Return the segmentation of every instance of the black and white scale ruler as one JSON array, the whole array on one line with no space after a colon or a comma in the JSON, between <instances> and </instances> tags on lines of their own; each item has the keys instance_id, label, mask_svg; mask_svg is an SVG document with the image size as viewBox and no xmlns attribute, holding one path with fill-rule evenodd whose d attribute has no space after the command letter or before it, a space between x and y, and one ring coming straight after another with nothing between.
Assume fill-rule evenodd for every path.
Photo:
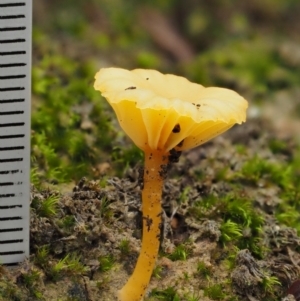
<instances>
[{"instance_id":1,"label":"black and white scale ruler","mask_svg":"<svg viewBox=\"0 0 300 301\"><path fill-rule=\"evenodd\" d=\"M30 120L31 98L31 56L32 14L32 0L0 0L0 263L11 264L20 262L29 256L29 217L30 195Z\"/></svg>"}]
</instances>

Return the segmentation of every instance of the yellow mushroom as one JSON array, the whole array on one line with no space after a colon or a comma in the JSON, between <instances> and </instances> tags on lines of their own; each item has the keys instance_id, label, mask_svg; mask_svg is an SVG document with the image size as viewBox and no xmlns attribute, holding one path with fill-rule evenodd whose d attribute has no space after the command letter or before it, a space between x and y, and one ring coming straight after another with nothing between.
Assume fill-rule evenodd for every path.
<instances>
[{"instance_id":1,"label":"yellow mushroom","mask_svg":"<svg viewBox=\"0 0 300 301\"><path fill-rule=\"evenodd\" d=\"M160 239L162 210L161 205L161 198L163 183L169 164L178 160L182 151L198 146L229 129L236 123L240 124L246 120L246 111L248 104L246 100L234 91L228 89L213 87L206 88L198 84L193 83L182 77L169 74L165 75L155 70L136 69L131 71L119 68L103 68L96 74L94 88L100 91L114 109L121 127L137 146L144 151L145 156L144 177L144 183L142 193L143 233L141 251L134 271L126 284L118 293L118 301L138 301L142 300L148 285L158 254Z\"/></svg>"}]
</instances>

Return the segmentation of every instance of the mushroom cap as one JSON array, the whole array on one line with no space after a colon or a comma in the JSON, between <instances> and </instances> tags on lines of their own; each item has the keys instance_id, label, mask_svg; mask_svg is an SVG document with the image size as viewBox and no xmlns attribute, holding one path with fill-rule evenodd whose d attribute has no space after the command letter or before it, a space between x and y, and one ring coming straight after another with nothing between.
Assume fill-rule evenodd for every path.
<instances>
[{"instance_id":1,"label":"mushroom cap","mask_svg":"<svg viewBox=\"0 0 300 301\"><path fill-rule=\"evenodd\" d=\"M201 85L193 83L182 77L169 74L165 75L155 70L136 69L131 71L119 68L103 68L96 74L94 88L100 91L114 109L121 127L137 146L143 150L157 150L167 152L174 148L181 151L198 146L229 129L236 123L240 124L246 120L246 111L248 104L246 100L234 91L224 88L210 87L206 88Z\"/></svg>"}]
</instances>

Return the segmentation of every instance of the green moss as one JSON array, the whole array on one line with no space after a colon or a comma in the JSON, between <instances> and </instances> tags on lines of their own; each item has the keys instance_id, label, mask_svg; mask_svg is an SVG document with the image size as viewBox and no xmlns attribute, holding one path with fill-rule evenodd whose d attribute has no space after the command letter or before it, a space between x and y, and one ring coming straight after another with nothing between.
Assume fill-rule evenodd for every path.
<instances>
[{"instance_id":1,"label":"green moss","mask_svg":"<svg viewBox=\"0 0 300 301\"><path fill-rule=\"evenodd\" d=\"M222 86L226 86L234 84L238 87L252 91L254 90L257 95L267 95L271 86L273 91L292 86L296 83L296 77L291 68L283 65L278 56L274 45L264 39L255 37L247 40L241 39L234 39L230 41L226 41L222 44L218 43L207 51L200 54L191 64L186 67L188 72L196 81L207 85L216 84Z\"/></svg>"},{"instance_id":2,"label":"green moss","mask_svg":"<svg viewBox=\"0 0 300 301\"><path fill-rule=\"evenodd\" d=\"M39 266L44 267L48 264L49 246L45 245L40 247L39 247L35 255L34 260Z\"/></svg>"},{"instance_id":3,"label":"green moss","mask_svg":"<svg viewBox=\"0 0 300 301\"><path fill-rule=\"evenodd\" d=\"M130 241L128 239L125 239L121 240L121 241L119 245L119 248L121 252L122 256L127 256L130 252Z\"/></svg>"},{"instance_id":4,"label":"green moss","mask_svg":"<svg viewBox=\"0 0 300 301\"><path fill-rule=\"evenodd\" d=\"M259 214L254 208L252 200L245 197L240 197L242 196L232 194L232 195L229 194L222 199L220 203L221 212L223 213L223 217L226 221L231 220L245 227L250 227L254 231L258 231L263 224L264 220L263 216Z\"/></svg>"},{"instance_id":5,"label":"green moss","mask_svg":"<svg viewBox=\"0 0 300 301\"><path fill-rule=\"evenodd\" d=\"M261 237L260 236L262 227L264 223L264 219L263 215L256 211L254 208L252 201L246 198L237 196L232 196L228 195L223 201L221 206L223 206L223 216L225 223L222 224L224 228L226 234L231 240L236 241L239 249L243 249L247 248L254 254L259 257L262 257L265 252L267 251L261 241ZM223 238L222 227L221 227L221 234Z\"/></svg>"},{"instance_id":6,"label":"green moss","mask_svg":"<svg viewBox=\"0 0 300 301\"><path fill-rule=\"evenodd\" d=\"M113 148L111 155L111 158L118 170L120 170L119 174L117 175L122 176L124 170L126 170L131 166L136 166L138 162L139 163L143 162L144 157L144 153L136 146L132 144L131 146L124 148L126 147L120 147L118 146ZM120 168L122 165L122 169Z\"/></svg>"},{"instance_id":7,"label":"green moss","mask_svg":"<svg viewBox=\"0 0 300 301\"><path fill-rule=\"evenodd\" d=\"M110 201L105 197L101 199L100 210L101 217L103 218L107 221L109 221L112 216L113 216L113 212L110 207Z\"/></svg>"},{"instance_id":8,"label":"green moss","mask_svg":"<svg viewBox=\"0 0 300 301\"><path fill-rule=\"evenodd\" d=\"M99 269L100 272L106 272L112 269L115 263L115 258L111 255L103 255L98 258L99 264L100 264Z\"/></svg>"},{"instance_id":9,"label":"green moss","mask_svg":"<svg viewBox=\"0 0 300 301\"><path fill-rule=\"evenodd\" d=\"M189 195L190 190L191 192L191 187L188 186L184 187L184 188L180 194L177 201L179 205L180 204L185 203L188 201Z\"/></svg>"},{"instance_id":10,"label":"green moss","mask_svg":"<svg viewBox=\"0 0 300 301\"><path fill-rule=\"evenodd\" d=\"M45 300L43 296L43 294L39 289L40 284L42 280L42 275L43 273L39 270L31 266L25 271L24 269L21 273L20 277L18 278L19 282L24 284L24 285L28 291L29 295L37 300Z\"/></svg>"},{"instance_id":11,"label":"green moss","mask_svg":"<svg viewBox=\"0 0 300 301\"><path fill-rule=\"evenodd\" d=\"M250 183L258 185L259 181L266 181L272 184L278 185L280 187L286 189L290 187L291 185L292 171L290 165L282 164L278 164L272 163L265 159L255 156L244 164L238 177Z\"/></svg>"},{"instance_id":12,"label":"green moss","mask_svg":"<svg viewBox=\"0 0 300 301\"><path fill-rule=\"evenodd\" d=\"M206 196L200 200L198 200L194 201L192 205L189 209L189 213L191 214L198 219L200 219L204 217L209 217L212 213L212 211L214 211L215 206L218 202L218 198L214 195L212 194L208 194L210 195Z\"/></svg>"},{"instance_id":13,"label":"green moss","mask_svg":"<svg viewBox=\"0 0 300 301\"><path fill-rule=\"evenodd\" d=\"M268 275L269 274L265 274L265 275L262 280L261 284L266 294L267 294L274 297L274 295L275 287L279 285L280 287L281 283L277 277Z\"/></svg>"},{"instance_id":14,"label":"green moss","mask_svg":"<svg viewBox=\"0 0 300 301\"><path fill-rule=\"evenodd\" d=\"M152 53L147 51L142 51L138 53L137 58L137 63L138 67L148 69L158 69L160 62L159 57Z\"/></svg>"},{"instance_id":15,"label":"green moss","mask_svg":"<svg viewBox=\"0 0 300 301\"><path fill-rule=\"evenodd\" d=\"M110 279L108 276L102 276L96 283L97 288L101 291L108 288L109 287Z\"/></svg>"},{"instance_id":16,"label":"green moss","mask_svg":"<svg viewBox=\"0 0 300 301\"><path fill-rule=\"evenodd\" d=\"M277 219L280 223L285 225L296 229L299 236L300 230L300 215L298 205L297 207L293 207L288 205L280 205L278 209L277 210L276 217Z\"/></svg>"},{"instance_id":17,"label":"green moss","mask_svg":"<svg viewBox=\"0 0 300 301\"><path fill-rule=\"evenodd\" d=\"M280 223L290 227L295 228L298 232L299 235L300 233L300 186L297 182L299 181L295 179L294 183L294 187L288 190L286 190L281 193L281 197L283 201L276 207L275 215L277 219Z\"/></svg>"},{"instance_id":18,"label":"green moss","mask_svg":"<svg viewBox=\"0 0 300 301\"><path fill-rule=\"evenodd\" d=\"M89 61L79 65L78 61L67 58L61 55L56 54L52 56L45 56L33 69L33 92L35 96L34 107L32 115L32 165L46 179L54 180L60 183L72 180L77 180L83 176L93 175L91 166L99 162L99 155L105 151L112 151L111 142L117 133L109 122L108 105L93 88L91 82L96 71Z\"/></svg>"},{"instance_id":19,"label":"green moss","mask_svg":"<svg viewBox=\"0 0 300 301\"><path fill-rule=\"evenodd\" d=\"M1 296L2 300L6 300L23 301L24 299L24 294L16 285L11 282L11 280L4 280L0 281L0 298Z\"/></svg>"},{"instance_id":20,"label":"green moss","mask_svg":"<svg viewBox=\"0 0 300 301\"><path fill-rule=\"evenodd\" d=\"M226 296L226 294L224 292L224 288L219 284L214 284L204 289L204 295L207 296L213 300L224 300Z\"/></svg>"},{"instance_id":21,"label":"green moss","mask_svg":"<svg viewBox=\"0 0 300 301\"><path fill-rule=\"evenodd\" d=\"M42 184L41 181L40 176L41 178L41 174L42 173L38 172L38 168L36 166L35 168L31 168L30 173L30 183L34 185L36 188L40 188Z\"/></svg>"},{"instance_id":22,"label":"green moss","mask_svg":"<svg viewBox=\"0 0 300 301\"><path fill-rule=\"evenodd\" d=\"M157 279L161 279L161 275L163 270L163 267L159 265L156 265L153 271L152 276L153 277Z\"/></svg>"},{"instance_id":23,"label":"green moss","mask_svg":"<svg viewBox=\"0 0 300 301\"><path fill-rule=\"evenodd\" d=\"M278 182L280 189L279 196L281 201L275 209L275 215L277 219L280 223L285 225L296 229L300 234L300 228L299 224L300 220L300 180L298 175L300 168L300 153L297 147L289 163L284 165L280 170L278 167L278 173L282 172L281 176L277 175L276 178L282 180Z\"/></svg>"},{"instance_id":24,"label":"green moss","mask_svg":"<svg viewBox=\"0 0 300 301\"><path fill-rule=\"evenodd\" d=\"M232 193L218 198L213 195L210 195L193 203L193 207L189 208L189 213L198 219L207 218L216 220L220 220L220 227L221 233L220 242L225 245L232 242L237 244L238 248L242 249L247 248L256 255L260 257L267 251L261 242L261 238L260 236L262 227L264 223L264 217L254 208L253 201L245 197L241 197L238 192Z\"/></svg>"},{"instance_id":25,"label":"green moss","mask_svg":"<svg viewBox=\"0 0 300 301\"><path fill-rule=\"evenodd\" d=\"M286 142L282 140L274 138L269 141L269 147L274 154L278 154L288 152L288 146Z\"/></svg>"},{"instance_id":26,"label":"green moss","mask_svg":"<svg viewBox=\"0 0 300 301\"><path fill-rule=\"evenodd\" d=\"M231 247L227 248L228 252L228 254L223 262L225 267L230 271L232 271L236 266L236 257L239 251L240 251L238 247L234 246L229 246Z\"/></svg>"},{"instance_id":27,"label":"green moss","mask_svg":"<svg viewBox=\"0 0 300 301\"><path fill-rule=\"evenodd\" d=\"M68 261L69 254L67 255L58 261L51 263L46 271L49 278L50 279L55 282L63 278L68 267L67 261Z\"/></svg>"},{"instance_id":28,"label":"green moss","mask_svg":"<svg viewBox=\"0 0 300 301\"><path fill-rule=\"evenodd\" d=\"M229 220L223 222L220 227L221 233L220 241L225 244L226 243L232 241L236 241L242 237L243 236L241 227L236 223Z\"/></svg>"},{"instance_id":29,"label":"green moss","mask_svg":"<svg viewBox=\"0 0 300 301\"><path fill-rule=\"evenodd\" d=\"M34 259L37 265L38 265L43 269L47 276L49 280L56 282L62 279L66 276L77 276L86 274L88 271L88 269L82 262L81 256L75 252L71 252L59 260L52 257L52 260L48 260L50 255L48 246L44 246L39 248Z\"/></svg>"},{"instance_id":30,"label":"green moss","mask_svg":"<svg viewBox=\"0 0 300 301\"><path fill-rule=\"evenodd\" d=\"M152 296L156 298L156 300L171 301L179 301L180 299L174 287L169 287L163 290L155 289L154 289L150 292L149 297L151 298L147 301L150 301Z\"/></svg>"},{"instance_id":31,"label":"green moss","mask_svg":"<svg viewBox=\"0 0 300 301\"><path fill-rule=\"evenodd\" d=\"M189 242L185 242L187 243L180 244L177 246L176 246L174 250L171 254L167 255L168 257L169 258L174 261L179 260L186 260L188 257L192 252L191 246Z\"/></svg>"},{"instance_id":32,"label":"green moss","mask_svg":"<svg viewBox=\"0 0 300 301\"><path fill-rule=\"evenodd\" d=\"M71 232L76 223L75 217L72 215L67 215L61 218L62 219L57 220L57 224L59 227L64 229L67 233Z\"/></svg>"},{"instance_id":33,"label":"green moss","mask_svg":"<svg viewBox=\"0 0 300 301\"><path fill-rule=\"evenodd\" d=\"M215 179L217 182L226 180L227 178L228 167L226 165L226 167L216 170Z\"/></svg>"},{"instance_id":34,"label":"green moss","mask_svg":"<svg viewBox=\"0 0 300 301\"><path fill-rule=\"evenodd\" d=\"M186 301L200 301L201 299L202 298L198 295L200 294L194 293L190 294L186 294L184 297Z\"/></svg>"},{"instance_id":35,"label":"green moss","mask_svg":"<svg viewBox=\"0 0 300 301\"><path fill-rule=\"evenodd\" d=\"M209 279L212 275L212 267L207 265L205 262L201 261L200 260L197 264L197 275L199 275L201 277L205 278L206 280L210 280Z\"/></svg>"},{"instance_id":36,"label":"green moss","mask_svg":"<svg viewBox=\"0 0 300 301\"><path fill-rule=\"evenodd\" d=\"M81 275L87 273L89 269L88 268L88 267L83 264L81 256L78 253L74 252L69 254L67 255L69 255L66 260L67 271L69 275Z\"/></svg>"},{"instance_id":37,"label":"green moss","mask_svg":"<svg viewBox=\"0 0 300 301\"><path fill-rule=\"evenodd\" d=\"M247 149L245 145L241 144L237 144L236 143L235 148L238 154L243 155L247 153Z\"/></svg>"},{"instance_id":38,"label":"green moss","mask_svg":"<svg viewBox=\"0 0 300 301\"><path fill-rule=\"evenodd\" d=\"M44 217L48 217L48 218L56 215L58 211L58 203L60 199L60 196L58 195L52 195L47 198L43 200L41 200L37 197L32 200L31 206L39 216Z\"/></svg>"}]
</instances>

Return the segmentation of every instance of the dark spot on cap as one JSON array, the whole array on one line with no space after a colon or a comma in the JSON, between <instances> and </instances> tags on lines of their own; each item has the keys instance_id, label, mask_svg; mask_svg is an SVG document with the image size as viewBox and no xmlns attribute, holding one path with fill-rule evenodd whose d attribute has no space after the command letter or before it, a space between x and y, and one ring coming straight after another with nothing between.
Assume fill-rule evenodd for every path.
<instances>
[{"instance_id":1,"label":"dark spot on cap","mask_svg":"<svg viewBox=\"0 0 300 301\"><path fill-rule=\"evenodd\" d=\"M181 142L179 142L177 146L180 147L182 147L184 142L184 138Z\"/></svg>"},{"instance_id":2,"label":"dark spot on cap","mask_svg":"<svg viewBox=\"0 0 300 301\"><path fill-rule=\"evenodd\" d=\"M124 90L133 90L137 88L133 86L132 86L129 87Z\"/></svg>"},{"instance_id":3,"label":"dark spot on cap","mask_svg":"<svg viewBox=\"0 0 300 301\"><path fill-rule=\"evenodd\" d=\"M180 126L180 124L176 124L173 129L172 132L175 133L179 133L181 129Z\"/></svg>"}]
</instances>

